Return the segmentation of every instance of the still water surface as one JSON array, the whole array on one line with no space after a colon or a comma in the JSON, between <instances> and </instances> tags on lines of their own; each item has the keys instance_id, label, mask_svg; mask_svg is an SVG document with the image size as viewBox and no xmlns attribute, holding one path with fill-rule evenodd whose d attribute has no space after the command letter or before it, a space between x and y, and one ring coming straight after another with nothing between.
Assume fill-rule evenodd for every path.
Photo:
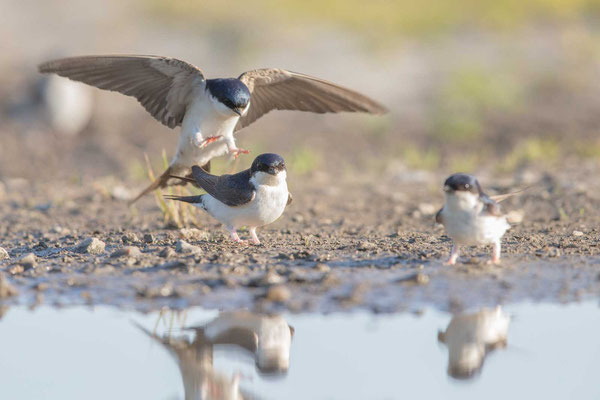
<instances>
[{"instance_id":1,"label":"still water surface","mask_svg":"<svg viewBox=\"0 0 600 400\"><path fill-rule=\"evenodd\" d=\"M430 310L419 316L408 314L376 315L364 313L320 315L311 314L268 316L244 312L224 313L195 309L177 313L169 312L142 314L101 307L95 308L40 309L11 308L0 320L0 399L283 399L504 399L533 398L556 399L600 399L600 308L593 302L569 305L543 304L525 304L479 310L457 316Z\"/></svg>"}]
</instances>

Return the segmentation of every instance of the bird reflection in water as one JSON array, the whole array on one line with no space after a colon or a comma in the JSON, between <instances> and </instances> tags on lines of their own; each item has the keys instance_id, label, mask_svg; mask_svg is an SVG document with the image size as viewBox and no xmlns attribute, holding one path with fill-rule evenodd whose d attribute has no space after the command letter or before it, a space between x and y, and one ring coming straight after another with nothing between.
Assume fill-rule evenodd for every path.
<instances>
[{"instance_id":1,"label":"bird reflection in water","mask_svg":"<svg viewBox=\"0 0 600 400\"><path fill-rule=\"evenodd\" d=\"M483 308L476 313L462 314L454 316L444 332L438 332L438 340L446 345L449 351L448 364L448 374L454 378L461 379L471 378L480 372L485 358L489 352L497 348L506 347L508 331L511 317L503 311L499 305L495 309Z\"/></svg>"},{"instance_id":2,"label":"bird reflection in water","mask_svg":"<svg viewBox=\"0 0 600 400\"><path fill-rule=\"evenodd\" d=\"M289 367L291 341L294 331L281 316L271 316L243 311L222 312L216 318L202 326L185 329L193 333L192 337L184 334L178 337L173 337L168 334L162 337L152 333L140 326L142 330L165 347L177 360L183 381L186 400L195 399L240 399L255 398L251 394L241 391L239 384L241 374L228 375L215 369L213 363L213 349L217 346L231 346L235 349L244 351L251 355L259 372L271 375L286 373Z\"/></svg>"}]
</instances>

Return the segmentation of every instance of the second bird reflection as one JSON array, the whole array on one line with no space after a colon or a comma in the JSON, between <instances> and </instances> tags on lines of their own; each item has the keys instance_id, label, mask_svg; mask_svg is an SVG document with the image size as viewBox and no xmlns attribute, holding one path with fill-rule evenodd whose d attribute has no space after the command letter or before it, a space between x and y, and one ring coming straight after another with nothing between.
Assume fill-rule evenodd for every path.
<instances>
[{"instance_id":1,"label":"second bird reflection","mask_svg":"<svg viewBox=\"0 0 600 400\"><path fill-rule=\"evenodd\" d=\"M448 360L448 374L454 378L461 379L470 379L480 372L487 354L494 349L506 347L510 318L508 314L503 311L498 305L495 309L483 308L476 313L454 315L445 331L438 333L438 340L447 345L449 353Z\"/></svg>"},{"instance_id":2,"label":"second bird reflection","mask_svg":"<svg viewBox=\"0 0 600 400\"><path fill-rule=\"evenodd\" d=\"M168 334L164 336L158 336L141 327L140 328L151 337L162 344L175 358L178 363L184 386L185 399L235 399L254 398L250 393L243 393L239 386L240 374L230 376L214 368L213 357L213 347L220 345L230 345L247 352L253 357L257 370L263 374L275 375L287 373L290 362L290 350L294 329L280 316L272 316L244 311L220 313L217 317L203 326L188 328L196 333L193 338L187 336L173 337Z\"/></svg>"}]
</instances>

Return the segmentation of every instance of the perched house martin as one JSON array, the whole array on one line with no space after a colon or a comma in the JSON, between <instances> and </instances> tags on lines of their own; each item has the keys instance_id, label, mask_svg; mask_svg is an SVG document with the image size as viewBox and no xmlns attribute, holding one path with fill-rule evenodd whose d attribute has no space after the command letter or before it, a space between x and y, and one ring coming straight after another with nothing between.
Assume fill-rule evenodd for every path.
<instances>
[{"instance_id":1,"label":"perched house martin","mask_svg":"<svg viewBox=\"0 0 600 400\"><path fill-rule=\"evenodd\" d=\"M483 192L477 179L473 176L460 173L456 173L447 178L444 184L445 202L443 207L436 215L436 221L444 226L447 233L454 242L451 254L446 264L454 265L459 255L459 245L493 244L493 256L490 262L495 263L500 262L501 246L501 238L510 226L498 203Z\"/></svg>"},{"instance_id":2,"label":"perched house martin","mask_svg":"<svg viewBox=\"0 0 600 400\"><path fill-rule=\"evenodd\" d=\"M266 153L260 155L253 161L251 168L232 175L215 176L208 173L198 166L192 166L192 178L172 176L196 184L208 193L197 196L166 196L164 198L188 202L206 211L216 219L226 225L233 240L240 243L247 243L239 238L236 229L248 225L253 244L261 244L256 234L256 228L272 223L282 215L285 207L292 202L292 197L288 190L286 179L286 167L283 159L277 154Z\"/></svg>"},{"instance_id":3,"label":"perched house martin","mask_svg":"<svg viewBox=\"0 0 600 400\"><path fill-rule=\"evenodd\" d=\"M318 78L281 69L258 69L245 72L237 78L219 79L206 79L200 69L186 62L172 58L157 56L123 55L107 55L103 56L86 56L60 59L43 63L38 67L41 73L53 73L103 89L119 92L136 98L152 116L170 128L181 126L177 150L167 170L131 202L160 187L183 182L170 180L171 175L189 176L190 168L194 165L201 165L210 173L209 163L212 158L229 153L235 156L249 151L237 148L233 134L272 110L296 110L320 113L357 112L381 114L387 111L382 105L364 95Z\"/></svg>"}]
</instances>

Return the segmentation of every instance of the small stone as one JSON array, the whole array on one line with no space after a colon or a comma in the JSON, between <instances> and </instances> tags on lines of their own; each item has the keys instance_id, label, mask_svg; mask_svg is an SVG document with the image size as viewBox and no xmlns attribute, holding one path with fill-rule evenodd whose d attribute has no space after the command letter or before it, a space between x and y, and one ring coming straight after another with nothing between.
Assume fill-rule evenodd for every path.
<instances>
[{"instance_id":1,"label":"small stone","mask_svg":"<svg viewBox=\"0 0 600 400\"><path fill-rule=\"evenodd\" d=\"M515 210L508 212L506 215L507 221L511 224L518 224L522 222L524 217L524 212L522 211L516 211Z\"/></svg>"},{"instance_id":2,"label":"small stone","mask_svg":"<svg viewBox=\"0 0 600 400\"><path fill-rule=\"evenodd\" d=\"M367 241L364 241L360 243L358 247L358 250L363 251L375 250L379 247L375 244Z\"/></svg>"},{"instance_id":3,"label":"small stone","mask_svg":"<svg viewBox=\"0 0 600 400\"><path fill-rule=\"evenodd\" d=\"M0 271L0 299L14 296L18 294L18 290L8 281L4 275Z\"/></svg>"},{"instance_id":4,"label":"small stone","mask_svg":"<svg viewBox=\"0 0 600 400\"><path fill-rule=\"evenodd\" d=\"M111 258L116 258L125 256L127 257L138 258L142 256L142 254L139 248L134 246L126 246L122 248L117 250L111 254Z\"/></svg>"},{"instance_id":5,"label":"small stone","mask_svg":"<svg viewBox=\"0 0 600 400\"><path fill-rule=\"evenodd\" d=\"M175 248L176 252L186 254L194 254L201 253L202 249L198 246L192 245L187 242L183 240L180 240L176 242L176 246Z\"/></svg>"},{"instance_id":6,"label":"small stone","mask_svg":"<svg viewBox=\"0 0 600 400\"><path fill-rule=\"evenodd\" d=\"M579 237L584 235L584 233L580 231L576 230L575 230L572 232L573 236Z\"/></svg>"},{"instance_id":7,"label":"small stone","mask_svg":"<svg viewBox=\"0 0 600 400\"><path fill-rule=\"evenodd\" d=\"M281 285L277 285L269 288L266 295L267 300L274 302L284 303L290 299L291 295L291 291L285 286Z\"/></svg>"},{"instance_id":8,"label":"small stone","mask_svg":"<svg viewBox=\"0 0 600 400\"><path fill-rule=\"evenodd\" d=\"M176 255L175 251L172 248L168 247L166 247L159 253L159 257L166 258L170 258Z\"/></svg>"},{"instance_id":9,"label":"small stone","mask_svg":"<svg viewBox=\"0 0 600 400\"><path fill-rule=\"evenodd\" d=\"M148 233L144 235L143 240L145 243L149 244L154 243L156 239L155 239L154 235Z\"/></svg>"},{"instance_id":10,"label":"small stone","mask_svg":"<svg viewBox=\"0 0 600 400\"><path fill-rule=\"evenodd\" d=\"M326 264L322 263L319 263L315 265L315 269L320 272L328 272L332 269Z\"/></svg>"},{"instance_id":11,"label":"small stone","mask_svg":"<svg viewBox=\"0 0 600 400\"><path fill-rule=\"evenodd\" d=\"M560 249L556 247L551 247L548 251L548 257L554 258L556 257L560 257L561 255Z\"/></svg>"},{"instance_id":12,"label":"small stone","mask_svg":"<svg viewBox=\"0 0 600 400\"><path fill-rule=\"evenodd\" d=\"M105 250L105 243L102 241L94 237L90 238L87 238L75 247L77 252L82 253L94 254L94 255L103 253Z\"/></svg>"},{"instance_id":13,"label":"small stone","mask_svg":"<svg viewBox=\"0 0 600 400\"><path fill-rule=\"evenodd\" d=\"M421 214L426 216L435 214L437 210L435 206L433 204L427 203L422 203L418 205L418 209Z\"/></svg>"},{"instance_id":14,"label":"small stone","mask_svg":"<svg viewBox=\"0 0 600 400\"><path fill-rule=\"evenodd\" d=\"M0 247L0 260L2 260L9 259L10 257L8 253L4 248Z\"/></svg>"},{"instance_id":15,"label":"small stone","mask_svg":"<svg viewBox=\"0 0 600 400\"><path fill-rule=\"evenodd\" d=\"M136 243L140 242L140 241L136 234L132 232L127 232L129 233L124 234L121 239L124 244L131 243Z\"/></svg>"},{"instance_id":16,"label":"small stone","mask_svg":"<svg viewBox=\"0 0 600 400\"><path fill-rule=\"evenodd\" d=\"M37 265L37 261L36 257L34 253L28 253L28 254L22 257L18 260L17 264L22 266L26 268L26 269L33 268Z\"/></svg>"},{"instance_id":17,"label":"small stone","mask_svg":"<svg viewBox=\"0 0 600 400\"><path fill-rule=\"evenodd\" d=\"M418 272L396 280L397 283L409 283L421 285L425 285L429 283L430 279L428 275L422 272Z\"/></svg>"}]
</instances>

